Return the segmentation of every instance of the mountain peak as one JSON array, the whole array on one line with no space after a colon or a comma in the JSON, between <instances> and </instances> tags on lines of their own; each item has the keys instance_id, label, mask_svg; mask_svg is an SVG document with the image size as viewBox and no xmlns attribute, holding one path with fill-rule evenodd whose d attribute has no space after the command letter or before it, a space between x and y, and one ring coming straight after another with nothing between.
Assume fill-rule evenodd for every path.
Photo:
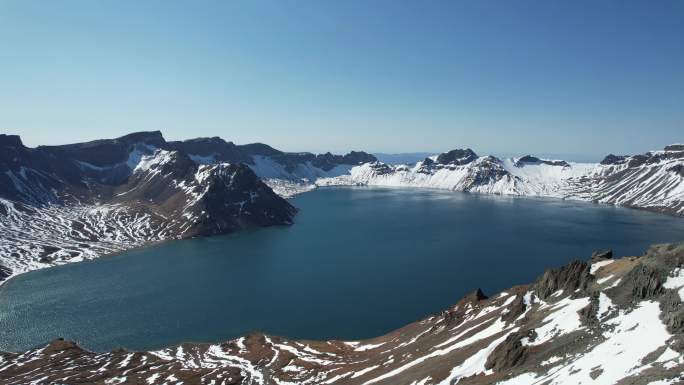
<instances>
[{"instance_id":1,"label":"mountain peak","mask_svg":"<svg viewBox=\"0 0 684 385\"><path fill-rule=\"evenodd\" d=\"M19 148L24 147L24 146L21 139L19 135L14 135L0 134L0 147L12 147Z\"/></svg>"},{"instance_id":2,"label":"mountain peak","mask_svg":"<svg viewBox=\"0 0 684 385\"><path fill-rule=\"evenodd\" d=\"M119 142L130 143L145 143L160 146L166 143L161 131L144 131L131 133L115 139L115 141Z\"/></svg>"},{"instance_id":3,"label":"mountain peak","mask_svg":"<svg viewBox=\"0 0 684 385\"><path fill-rule=\"evenodd\" d=\"M456 149L440 154L436 159L438 163L443 164L449 164L462 165L470 163L478 158L477 154L469 148L465 149Z\"/></svg>"}]
</instances>

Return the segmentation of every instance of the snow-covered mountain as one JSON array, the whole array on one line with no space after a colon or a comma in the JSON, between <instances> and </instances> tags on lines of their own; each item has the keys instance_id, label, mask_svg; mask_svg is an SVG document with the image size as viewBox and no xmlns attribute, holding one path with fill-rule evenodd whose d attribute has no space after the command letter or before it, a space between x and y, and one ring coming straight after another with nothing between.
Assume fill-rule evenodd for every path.
<instances>
[{"instance_id":1,"label":"snow-covered mountain","mask_svg":"<svg viewBox=\"0 0 684 385\"><path fill-rule=\"evenodd\" d=\"M0 135L0 277L0 281L10 276L34 269L91 258L160 240L230 232L248 226L291 224L296 209L267 186L244 163L197 164L183 150L171 149L158 132L133 134L120 138L72 145L26 148L16 136Z\"/></svg>"},{"instance_id":2,"label":"snow-covered mountain","mask_svg":"<svg viewBox=\"0 0 684 385\"><path fill-rule=\"evenodd\" d=\"M315 183L319 186L342 185L363 185L440 188L449 190L511 195L542 196L598 202L652 210L677 215L684 215L684 145L671 145L660 151L652 151L642 155L626 156L609 155L599 164L540 159L530 155L502 160L492 156L479 157L471 149L455 150L426 159L412 166L402 165L391 165L375 162L353 167L349 172L335 177L318 179Z\"/></svg>"},{"instance_id":3,"label":"snow-covered mountain","mask_svg":"<svg viewBox=\"0 0 684 385\"><path fill-rule=\"evenodd\" d=\"M444 311L379 337L361 341L298 341L258 333L217 344L189 343L150 352L131 352L120 349L109 353L87 352L70 341L57 340L43 347L20 353L0 353L0 381L7 385L75 383L115 384L288 384L393 385L398 384L447 385L608 384L682 384L684 380L684 244L655 245L644 256L613 259L611 252L595 253L589 261L576 261L562 267L548 270L532 284L513 287L488 298L479 289Z\"/></svg>"},{"instance_id":4,"label":"snow-covered mountain","mask_svg":"<svg viewBox=\"0 0 684 385\"><path fill-rule=\"evenodd\" d=\"M219 138L200 138L183 141L166 141L160 132L139 132L119 138L58 146L25 147L18 136L0 135L0 254L0 282L10 276L34 269L91 258L161 240L231 232L246 226L264 226L291 223L296 210L283 198L321 186L342 185L364 185L437 188L469 192L553 197L622 205L684 216L684 145L671 145L662 150L634 156L608 156L599 164L540 159L530 155L502 160L492 156L478 156L472 149L458 149L427 158L413 165L391 165L379 162L372 154L353 151L345 155L282 152L264 144L237 145Z\"/></svg>"}]
</instances>

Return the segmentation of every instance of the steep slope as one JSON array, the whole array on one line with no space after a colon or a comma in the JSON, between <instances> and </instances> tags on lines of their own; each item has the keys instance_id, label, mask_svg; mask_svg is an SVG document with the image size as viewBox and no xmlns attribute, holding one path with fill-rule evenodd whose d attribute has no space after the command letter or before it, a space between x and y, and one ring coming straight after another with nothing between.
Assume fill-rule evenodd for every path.
<instances>
[{"instance_id":1,"label":"steep slope","mask_svg":"<svg viewBox=\"0 0 684 385\"><path fill-rule=\"evenodd\" d=\"M1 353L0 358L0 379L7 384L79 382L98 384L351 384L531 384L679 384L684 378L684 244L654 245L644 256L613 259L611 253L595 253L589 262L576 261L562 267L548 270L535 283L514 287L488 299L479 289L444 311L380 337L363 341L297 341L257 334L218 344L185 344L157 351L96 353L88 352L69 342L58 340L42 348L22 353Z\"/></svg>"},{"instance_id":2,"label":"steep slope","mask_svg":"<svg viewBox=\"0 0 684 385\"><path fill-rule=\"evenodd\" d=\"M626 156L608 155L601 163L582 178L577 178L571 181L571 191L566 195L577 198L637 208L645 208L655 211L684 215L684 145L669 145L662 151L653 151L642 155Z\"/></svg>"},{"instance_id":3,"label":"steep slope","mask_svg":"<svg viewBox=\"0 0 684 385\"><path fill-rule=\"evenodd\" d=\"M0 268L3 272L1 279L34 269L91 258L160 240L226 233L248 226L291 224L296 209L266 186L245 164L226 163L199 165L182 151L161 149L168 146L159 132L133 134L117 139L62 146L26 148L17 137L1 136L0 143L3 147L0 162L2 182L0 195Z\"/></svg>"}]
</instances>

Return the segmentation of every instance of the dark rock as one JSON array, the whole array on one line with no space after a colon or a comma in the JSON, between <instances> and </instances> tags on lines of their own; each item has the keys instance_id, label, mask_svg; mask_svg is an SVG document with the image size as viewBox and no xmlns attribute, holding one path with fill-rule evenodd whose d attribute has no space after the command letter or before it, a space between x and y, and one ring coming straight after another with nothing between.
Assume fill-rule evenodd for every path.
<instances>
[{"instance_id":1,"label":"dark rock","mask_svg":"<svg viewBox=\"0 0 684 385\"><path fill-rule=\"evenodd\" d=\"M378 175L392 174L393 170L390 166L389 166L383 163L377 162L370 164L371 169Z\"/></svg>"},{"instance_id":2,"label":"dark rock","mask_svg":"<svg viewBox=\"0 0 684 385\"><path fill-rule=\"evenodd\" d=\"M8 278L12 274L12 270L9 268L2 265L0 265L0 282L3 281Z\"/></svg>"},{"instance_id":3,"label":"dark rock","mask_svg":"<svg viewBox=\"0 0 684 385\"><path fill-rule=\"evenodd\" d=\"M524 302L524 298L523 295L517 295L513 302L509 305L507 313L503 314L501 318L505 322L511 322L515 320L524 313L527 307Z\"/></svg>"},{"instance_id":4,"label":"dark rock","mask_svg":"<svg viewBox=\"0 0 684 385\"><path fill-rule=\"evenodd\" d=\"M210 215L203 215L196 231L198 235L208 235L228 232L247 225L265 226L291 224L296 210L289 202L276 194L258 178L248 166L243 164L218 165L207 180L209 186L203 198L204 211ZM226 202L241 202L238 204L232 204L226 205Z\"/></svg>"},{"instance_id":5,"label":"dark rock","mask_svg":"<svg viewBox=\"0 0 684 385\"><path fill-rule=\"evenodd\" d=\"M577 289L583 294L594 280L594 276L590 274L590 266L587 262L581 261L574 261L563 267L548 270L539 278L535 284L534 289L539 298L545 299L558 290L563 290L567 293L574 294Z\"/></svg>"},{"instance_id":6,"label":"dark rock","mask_svg":"<svg viewBox=\"0 0 684 385\"><path fill-rule=\"evenodd\" d=\"M328 171L339 165L355 165L378 161L373 155L360 151L352 151L345 155L336 155L329 153L317 155L307 152L291 153L283 152L261 143L256 143L244 145L237 145L217 137L168 142L168 148L203 157L212 157L217 162L240 163L253 164L253 156L260 156L271 157L277 162L283 165L288 172L293 172L298 165L309 162L316 167Z\"/></svg>"},{"instance_id":7,"label":"dark rock","mask_svg":"<svg viewBox=\"0 0 684 385\"><path fill-rule=\"evenodd\" d=\"M565 161L561 160L547 160L536 157L530 155L526 155L518 159L515 163L515 167L522 167L528 164L545 164L555 166L566 167L570 167L570 164Z\"/></svg>"},{"instance_id":8,"label":"dark rock","mask_svg":"<svg viewBox=\"0 0 684 385\"><path fill-rule=\"evenodd\" d=\"M182 141L176 141L168 142L169 148L174 150L181 151L186 153L203 157L208 157L213 156L215 160L220 162L237 163L239 162L252 163L252 159L249 152L231 142L228 142L218 137L213 137L209 138L199 138ZM266 149L254 145L253 149L261 149L265 151L253 151L256 153L269 153ZM275 152L278 152L265 145L264 145Z\"/></svg>"},{"instance_id":9,"label":"dark rock","mask_svg":"<svg viewBox=\"0 0 684 385\"><path fill-rule=\"evenodd\" d=\"M476 291L470 293L465 296L464 296L463 300L467 301L468 302L475 303L489 298L490 297L486 296L480 288L479 288L475 290Z\"/></svg>"},{"instance_id":10,"label":"dark rock","mask_svg":"<svg viewBox=\"0 0 684 385\"><path fill-rule=\"evenodd\" d=\"M90 164L97 167L103 167L115 165L126 161L133 147L150 146L157 148L166 148L166 143L160 131L153 131L151 132L139 132L130 134L114 139L104 139L87 142L55 146L39 146L37 150L50 154L59 159L71 159Z\"/></svg>"},{"instance_id":11,"label":"dark rock","mask_svg":"<svg viewBox=\"0 0 684 385\"><path fill-rule=\"evenodd\" d=\"M457 304L453 308L446 310L441 313L441 317L443 318L445 323L450 326L456 325L461 323L465 316L465 310L468 305L474 306L479 302L489 298L484 294L480 288L468 294L461 298Z\"/></svg>"},{"instance_id":12,"label":"dark rock","mask_svg":"<svg viewBox=\"0 0 684 385\"><path fill-rule=\"evenodd\" d=\"M682 177L684 177L684 165L680 164L678 164L667 169L667 171L674 173Z\"/></svg>"},{"instance_id":13,"label":"dark rock","mask_svg":"<svg viewBox=\"0 0 684 385\"><path fill-rule=\"evenodd\" d=\"M528 348L522 345L521 339L526 337L519 332L513 332L504 341L496 347L488 357L485 363L485 368L498 371L520 366L524 363L528 356Z\"/></svg>"},{"instance_id":14,"label":"dark rock","mask_svg":"<svg viewBox=\"0 0 684 385\"><path fill-rule=\"evenodd\" d=\"M422 162L420 167L417 171L417 172L425 174L431 174L435 164L434 160L430 158L425 158Z\"/></svg>"},{"instance_id":15,"label":"dark rock","mask_svg":"<svg viewBox=\"0 0 684 385\"><path fill-rule=\"evenodd\" d=\"M616 164L620 164L624 163L628 156L624 156L618 155L608 154L599 164L606 165Z\"/></svg>"},{"instance_id":16,"label":"dark rock","mask_svg":"<svg viewBox=\"0 0 684 385\"><path fill-rule=\"evenodd\" d=\"M479 157L469 148L467 149L458 149L452 150L448 152L440 154L437 158L437 163L443 164L464 165L470 163Z\"/></svg>"},{"instance_id":17,"label":"dark rock","mask_svg":"<svg viewBox=\"0 0 684 385\"><path fill-rule=\"evenodd\" d=\"M487 156L481 160L477 167L475 167L467 177L466 182L469 187L475 187L492 183L495 183L503 178L509 177L510 178L514 177L507 171L505 169L498 158L491 156Z\"/></svg>"},{"instance_id":18,"label":"dark rock","mask_svg":"<svg viewBox=\"0 0 684 385\"><path fill-rule=\"evenodd\" d=\"M604 371L604 370L601 365L595 366L597 367L592 368L590 374L589 374L591 379L594 380L600 376Z\"/></svg>"},{"instance_id":19,"label":"dark rock","mask_svg":"<svg viewBox=\"0 0 684 385\"><path fill-rule=\"evenodd\" d=\"M516 166L517 164L528 163L538 163L541 161L540 158L529 155L526 155L522 157L516 162Z\"/></svg>"},{"instance_id":20,"label":"dark rock","mask_svg":"<svg viewBox=\"0 0 684 385\"><path fill-rule=\"evenodd\" d=\"M590 327L595 327L600 324L598 310L599 312L599 297L598 293L591 293L589 305L581 309L579 312L581 323Z\"/></svg>"},{"instance_id":21,"label":"dark rock","mask_svg":"<svg viewBox=\"0 0 684 385\"><path fill-rule=\"evenodd\" d=\"M662 285L664 272L650 265L640 264L627 273L620 286L631 286L632 299L637 302L645 299L654 298L664 293L664 289Z\"/></svg>"},{"instance_id":22,"label":"dark rock","mask_svg":"<svg viewBox=\"0 0 684 385\"><path fill-rule=\"evenodd\" d=\"M665 151L684 151L684 144L671 144L673 145L669 145L664 148Z\"/></svg>"},{"instance_id":23,"label":"dark rock","mask_svg":"<svg viewBox=\"0 0 684 385\"><path fill-rule=\"evenodd\" d=\"M613 254L612 250L606 250L604 251L594 251L591 256L590 259L591 263L595 262L608 259L612 259L613 255Z\"/></svg>"},{"instance_id":24,"label":"dark rock","mask_svg":"<svg viewBox=\"0 0 684 385\"><path fill-rule=\"evenodd\" d=\"M253 144L240 145L239 147L244 153L252 155L271 156L275 156L284 153L278 150L277 150L266 144L260 143L251 143Z\"/></svg>"},{"instance_id":25,"label":"dark rock","mask_svg":"<svg viewBox=\"0 0 684 385\"><path fill-rule=\"evenodd\" d=\"M0 148L22 148L24 147L20 137L21 136L15 135L0 134Z\"/></svg>"},{"instance_id":26,"label":"dark rock","mask_svg":"<svg viewBox=\"0 0 684 385\"><path fill-rule=\"evenodd\" d=\"M628 166L631 167L637 167L642 165L648 162L649 158L648 156L644 155L633 155L635 156L630 157L628 162Z\"/></svg>"},{"instance_id":27,"label":"dark rock","mask_svg":"<svg viewBox=\"0 0 684 385\"><path fill-rule=\"evenodd\" d=\"M663 320L666 325L669 332L673 334L679 334L684 333L684 306L677 290L667 290L660 300L660 307L662 314Z\"/></svg>"},{"instance_id":28,"label":"dark rock","mask_svg":"<svg viewBox=\"0 0 684 385\"><path fill-rule=\"evenodd\" d=\"M336 166L341 165L355 165L374 162L378 160L373 155L363 152L354 151L342 156L338 155L334 155L329 152L315 156L312 162L313 165L326 171L330 170Z\"/></svg>"}]
</instances>

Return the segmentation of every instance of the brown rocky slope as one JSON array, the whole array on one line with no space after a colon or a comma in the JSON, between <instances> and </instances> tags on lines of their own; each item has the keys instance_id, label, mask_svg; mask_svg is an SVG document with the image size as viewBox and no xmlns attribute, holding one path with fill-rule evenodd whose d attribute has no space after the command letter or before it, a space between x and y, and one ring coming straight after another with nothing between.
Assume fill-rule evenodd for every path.
<instances>
[{"instance_id":1,"label":"brown rocky slope","mask_svg":"<svg viewBox=\"0 0 684 385\"><path fill-rule=\"evenodd\" d=\"M611 253L595 253L589 261L576 261L562 267L548 270L535 283L514 287L488 298L479 289L444 311L380 337L363 341L299 341L259 334L252 335L218 344L184 344L157 351L143 352L114 351L109 353L87 352L69 341L57 340L42 348L20 353L0 353L0 381L4 384L307 384L522 384L676 384L684 382L684 243L652 246L643 256L612 259Z\"/></svg>"}]
</instances>

